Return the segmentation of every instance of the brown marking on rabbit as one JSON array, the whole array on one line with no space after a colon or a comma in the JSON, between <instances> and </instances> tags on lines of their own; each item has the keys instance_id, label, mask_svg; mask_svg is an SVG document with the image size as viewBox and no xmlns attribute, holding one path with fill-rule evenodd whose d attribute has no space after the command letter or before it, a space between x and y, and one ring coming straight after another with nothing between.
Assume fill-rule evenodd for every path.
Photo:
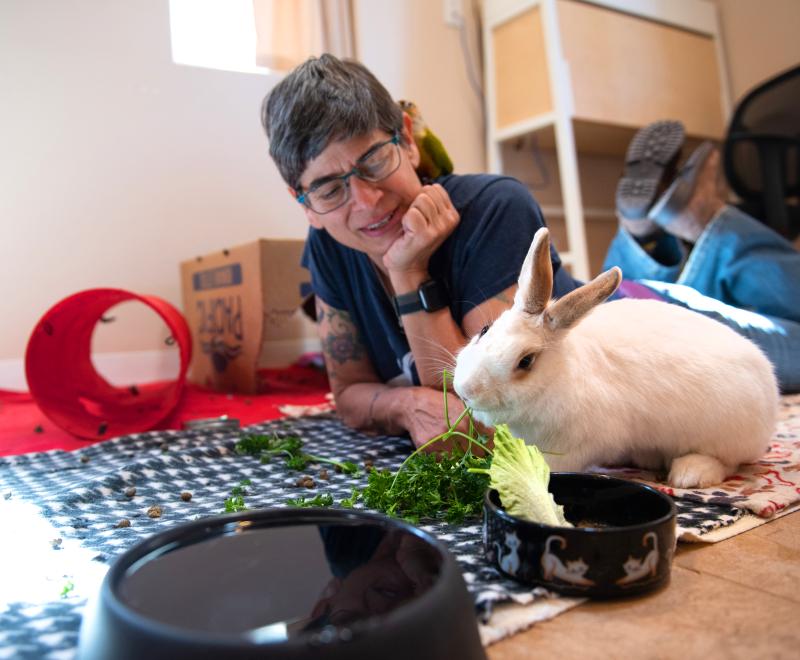
<instances>
[{"instance_id":1,"label":"brown marking on rabbit","mask_svg":"<svg viewBox=\"0 0 800 660\"><path fill-rule=\"evenodd\" d=\"M507 423L514 434L550 453L547 458L553 471L582 471L592 465L635 465L651 469L669 468L668 482L676 488L706 487L721 482L742 463L756 461L765 451L776 424L779 393L772 366L758 347L726 326L693 311L661 301L624 299L603 304L621 282L621 271L615 267L556 301L551 300L552 280L548 230L538 230L522 268L513 307L498 318L489 329L473 337L458 355L453 383L456 393L473 409L476 420L484 424Z\"/></svg>"}]
</instances>

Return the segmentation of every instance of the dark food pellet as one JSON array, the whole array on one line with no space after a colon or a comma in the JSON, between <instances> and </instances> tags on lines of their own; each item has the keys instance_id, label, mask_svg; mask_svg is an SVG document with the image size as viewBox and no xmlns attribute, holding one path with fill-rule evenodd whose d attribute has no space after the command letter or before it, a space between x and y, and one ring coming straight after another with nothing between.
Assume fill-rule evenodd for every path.
<instances>
[{"instance_id":1,"label":"dark food pellet","mask_svg":"<svg viewBox=\"0 0 800 660\"><path fill-rule=\"evenodd\" d=\"M303 487L311 489L315 487L315 482L313 478L307 475L304 475L296 481L295 485L298 487Z\"/></svg>"},{"instance_id":2,"label":"dark food pellet","mask_svg":"<svg viewBox=\"0 0 800 660\"><path fill-rule=\"evenodd\" d=\"M162 514L162 510L161 506L157 505L152 505L147 511L147 515L151 518L160 518Z\"/></svg>"},{"instance_id":3,"label":"dark food pellet","mask_svg":"<svg viewBox=\"0 0 800 660\"><path fill-rule=\"evenodd\" d=\"M82 455L80 458L80 462L83 463L87 463L90 461L90 457L86 455Z\"/></svg>"},{"instance_id":4,"label":"dark food pellet","mask_svg":"<svg viewBox=\"0 0 800 660\"><path fill-rule=\"evenodd\" d=\"M125 528L130 527L131 524L129 519L124 518L119 521L115 526L115 528Z\"/></svg>"},{"instance_id":5,"label":"dark food pellet","mask_svg":"<svg viewBox=\"0 0 800 660\"><path fill-rule=\"evenodd\" d=\"M331 478L327 469L324 468L320 470L319 475L318 475L320 479L324 480L328 480Z\"/></svg>"},{"instance_id":6,"label":"dark food pellet","mask_svg":"<svg viewBox=\"0 0 800 660\"><path fill-rule=\"evenodd\" d=\"M180 498L182 501L187 502L191 501L192 497L191 493L187 491L184 491L180 493Z\"/></svg>"},{"instance_id":7,"label":"dark food pellet","mask_svg":"<svg viewBox=\"0 0 800 660\"><path fill-rule=\"evenodd\" d=\"M163 443L160 447L160 448L162 452L166 452L169 450L169 446L168 443Z\"/></svg>"},{"instance_id":8,"label":"dark food pellet","mask_svg":"<svg viewBox=\"0 0 800 660\"><path fill-rule=\"evenodd\" d=\"M44 432L44 429L42 425L38 425L34 428L34 432L38 434L40 434Z\"/></svg>"},{"instance_id":9,"label":"dark food pellet","mask_svg":"<svg viewBox=\"0 0 800 660\"><path fill-rule=\"evenodd\" d=\"M108 427L107 423L103 422L98 427L98 435L104 435L106 432Z\"/></svg>"},{"instance_id":10,"label":"dark food pellet","mask_svg":"<svg viewBox=\"0 0 800 660\"><path fill-rule=\"evenodd\" d=\"M135 487L132 486L127 488L126 489L124 493L127 497L131 498L135 496L137 491Z\"/></svg>"}]
</instances>

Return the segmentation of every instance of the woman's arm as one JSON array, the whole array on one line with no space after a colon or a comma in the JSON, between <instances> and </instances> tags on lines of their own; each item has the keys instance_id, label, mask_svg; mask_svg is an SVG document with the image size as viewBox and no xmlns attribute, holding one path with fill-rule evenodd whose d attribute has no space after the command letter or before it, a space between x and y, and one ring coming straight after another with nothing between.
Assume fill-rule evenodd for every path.
<instances>
[{"instance_id":1,"label":"woman's arm","mask_svg":"<svg viewBox=\"0 0 800 660\"><path fill-rule=\"evenodd\" d=\"M415 446L419 446L448 429L444 412L444 395L441 389L422 386L394 387L381 383L372 366L364 344L355 325L346 311L335 309L317 298L317 317L318 329L332 392L336 401L337 411L346 425L360 430L395 435L408 431ZM479 330L495 310L513 301L513 289L473 309L465 318L465 327L473 334ZM454 394L448 393L448 410L451 423L463 412L464 406Z\"/></svg>"},{"instance_id":2,"label":"woman's arm","mask_svg":"<svg viewBox=\"0 0 800 660\"><path fill-rule=\"evenodd\" d=\"M387 272L390 285L396 295L414 292L430 277L429 262L432 255L455 230L461 219L444 187L434 184L422 188L403 219L403 231L383 257L383 265ZM421 310L403 315L401 319L404 331L413 355L420 381L424 386L441 387L443 368L453 368L456 354L472 335L491 322L512 304L514 287L482 302L464 316L461 327L454 320L448 307L432 312ZM469 277L470 273L463 273L462 277Z\"/></svg>"}]
</instances>

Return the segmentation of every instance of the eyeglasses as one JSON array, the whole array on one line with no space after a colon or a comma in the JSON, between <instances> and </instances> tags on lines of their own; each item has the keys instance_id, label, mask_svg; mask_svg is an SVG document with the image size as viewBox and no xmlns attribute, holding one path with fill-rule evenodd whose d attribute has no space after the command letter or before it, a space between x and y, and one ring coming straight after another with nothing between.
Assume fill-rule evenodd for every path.
<instances>
[{"instance_id":1,"label":"eyeglasses","mask_svg":"<svg viewBox=\"0 0 800 660\"><path fill-rule=\"evenodd\" d=\"M350 185L350 178L354 176L364 181L375 183L387 178L399 168L401 160L399 145L400 136L396 133L392 138L375 146L359 159L351 171L343 175L328 177L315 183L308 191L296 197L297 201L306 206L317 214L324 214L334 211L348 202L351 196Z\"/></svg>"}]
</instances>

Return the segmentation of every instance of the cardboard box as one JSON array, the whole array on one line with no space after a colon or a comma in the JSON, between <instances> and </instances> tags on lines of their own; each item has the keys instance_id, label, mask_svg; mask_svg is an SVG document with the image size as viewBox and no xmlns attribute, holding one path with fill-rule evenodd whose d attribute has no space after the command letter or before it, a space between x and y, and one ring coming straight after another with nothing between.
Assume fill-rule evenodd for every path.
<instances>
[{"instance_id":1,"label":"cardboard box","mask_svg":"<svg viewBox=\"0 0 800 660\"><path fill-rule=\"evenodd\" d=\"M284 239L263 239L180 263L184 313L192 333L193 354L189 377L191 382L224 392L256 393L264 391L265 387L259 376L259 370L291 365L303 353L319 349L316 326L300 307L311 294L309 273L299 265L305 241Z\"/></svg>"}]
</instances>

